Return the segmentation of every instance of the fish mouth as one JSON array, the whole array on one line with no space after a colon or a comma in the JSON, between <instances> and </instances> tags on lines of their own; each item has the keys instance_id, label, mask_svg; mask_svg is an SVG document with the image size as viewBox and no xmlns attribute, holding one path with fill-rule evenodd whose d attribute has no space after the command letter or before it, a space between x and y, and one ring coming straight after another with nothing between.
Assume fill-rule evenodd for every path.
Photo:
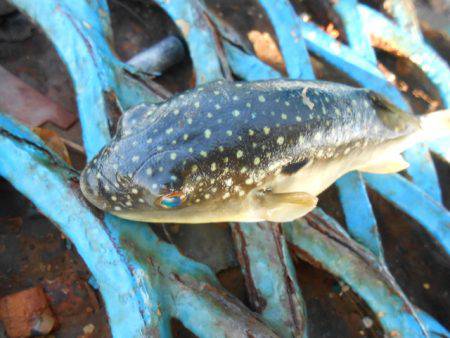
<instances>
[{"instance_id":1,"label":"fish mouth","mask_svg":"<svg viewBox=\"0 0 450 338\"><path fill-rule=\"evenodd\" d=\"M86 200L97 208L104 211L108 211L111 207L104 197L100 195L100 185L99 180L97 176L96 170L91 169L93 168L86 167L82 172L80 176L80 182L79 180L80 188L82 194ZM103 177L100 173L100 179Z\"/></svg>"}]
</instances>

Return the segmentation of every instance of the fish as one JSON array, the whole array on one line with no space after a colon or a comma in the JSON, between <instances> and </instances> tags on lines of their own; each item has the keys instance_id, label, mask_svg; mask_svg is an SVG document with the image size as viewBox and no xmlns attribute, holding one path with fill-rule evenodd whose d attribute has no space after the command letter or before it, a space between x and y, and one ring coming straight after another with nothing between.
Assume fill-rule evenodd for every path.
<instances>
[{"instance_id":1,"label":"fish","mask_svg":"<svg viewBox=\"0 0 450 338\"><path fill-rule=\"evenodd\" d=\"M441 111L417 117L400 109L381 96L369 90L331 82L290 80L284 79L251 82L216 81L179 94L160 104L141 104L125 112L119 121L116 133L110 142L87 164L80 177L81 191L88 201L98 208L122 218L143 222L170 223L255 222L261 221L288 222L303 216L316 207L319 194L348 172L356 170L364 172L385 174L400 172L409 166L400 153L417 143L448 134L450 127L450 111Z\"/></svg>"}]
</instances>

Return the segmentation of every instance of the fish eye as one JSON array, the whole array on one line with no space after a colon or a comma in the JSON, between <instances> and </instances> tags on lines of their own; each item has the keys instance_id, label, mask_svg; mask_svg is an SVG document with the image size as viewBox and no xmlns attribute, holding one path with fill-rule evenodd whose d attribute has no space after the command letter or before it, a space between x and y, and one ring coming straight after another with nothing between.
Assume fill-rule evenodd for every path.
<instances>
[{"instance_id":1,"label":"fish eye","mask_svg":"<svg viewBox=\"0 0 450 338\"><path fill-rule=\"evenodd\" d=\"M172 193L162 196L156 201L157 206L161 207L165 209L170 209L179 207L185 202L187 197L184 193L180 192L172 192Z\"/></svg>"}]
</instances>

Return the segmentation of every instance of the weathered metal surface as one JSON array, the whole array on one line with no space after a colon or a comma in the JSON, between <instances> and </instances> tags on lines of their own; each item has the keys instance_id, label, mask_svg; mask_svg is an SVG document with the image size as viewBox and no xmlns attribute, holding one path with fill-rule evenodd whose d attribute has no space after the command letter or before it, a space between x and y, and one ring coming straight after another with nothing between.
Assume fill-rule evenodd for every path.
<instances>
[{"instance_id":1,"label":"weathered metal surface","mask_svg":"<svg viewBox=\"0 0 450 338\"><path fill-rule=\"evenodd\" d=\"M110 27L104 25L108 20L108 8L105 1L78 2L53 0L41 2L37 2L29 0L19 0L12 2L22 11L28 14L30 18L36 21L49 37L66 66L73 80L75 91L77 95L77 102L80 121L83 126L83 137L85 149L89 157L97 153L108 140L110 122L108 116L103 114L95 114L91 112L110 111L117 109L119 103L117 97L121 97L120 104L124 109L137 102L155 101L156 97L146 90L140 82L135 79L136 74L133 68L125 65L115 58L108 41ZM66 48L69 43L72 48ZM99 128L103 129L98 133Z\"/></svg>"},{"instance_id":2,"label":"weathered metal surface","mask_svg":"<svg viewBox=\"0 0 450 338\"><path fill-rule=\"evenodd\" d=\"M41 141L24 129L7 119L2 119L0 125L19 137L3 134L0 138L1 146L0 174L6 177L67 233L95 275L106 303L114 336L170 335L170 316L177 317L198 336L236 334L275 335L270 329L222 289L209 269L182 256L173 246L161 242L146 225L122 221L107 215L104 221L94 216L75 194L76 185L69 168L56 166ZM14 0L16 4L41 26L53 42L74 80L87 154L91 158L109 139L110 113L119 114L120 110L142 101L159 100L143 85L141 73L117 60L107 43L112 39L106 1L79 1L49 0L38 4L30 0ZM374 253L379 261L363 248L355 243L323 214L315 213L320 220L323 232L317 232L317 223L311 227L284 225L284 230L297 247L308 253L311 259L349 283L377 314L383 312L380 320L386 331L391 334L404 333L410 336L425 336L424 332L409 303L389 277L382 264L382 250L364 184L360 176L349 176L339 183L350 233ZM347 31L351 48L337 42L312 23L303 23L295 16L288 2L261 1L275 27L290 76L309 77L297 66L310 63L301 42L303 32L307 47L363 85L387 96L399 106L409 108L393 85L388 83L369 57L370 52L361 36L353 36L351 29ZM304 320L301 297L281 232L270 242L261 240L272 234L273 225L256 233L253 225L239 225L243 236L236 243L242 255L245 246L249 260L244 263L244 274L255 283L249 290L260 292L266 302L267 311L262 310L263 320L280 333L294 332ZM193 1L158 2L171 16L187 39L199 83L222 77L221 60L214 35L200 4ZM369 184L386 198L396 199L397 206L419 221L448 252L448 212L413 184L394 174L389 180L377 181L367 176ZM282 76L249 54L224 41L225 52L235 74L251 80ZM432 168L410 174L417 183L437 199L439 190ZM273 270L260 272L257 265L270 266L272 248L277 248L279 262ZM448 334L430 316L420 315L429 330ZM291 292L286 299L283 294L265 294L269 285L280 285L280 289ZM292 37L274 8L281 5L280 11L287 14L289 27L295 29ZM365 209L362 213L355 212L355 200ZM445 93L446 83L433 81ZM16 162L8 161L15 153L21 154ZM448 158L448 151L442 147L438 153ZM352 183L356 188L359 198L349 189ZM37 186L31 176L24 173L41 178ZM421 206L419 213L407 205ZM45 189L50 192L45 197L38 192ZM35 148L21 137L39 145ZM425 215L423 205L433 212ZM298 46L290 50L293 38ZM66 48L68 38L74 48ZM421 157L414 155L418 163L423 163ZM426 75L438 76L433 70ZM353 0L343 5L356 5ZM418 155L426 155L426 147ZM62 203L55 207L55 200Z\"/></svg>"},{"instance_id":3,"label":"weathered metal surface","mask_svg":"<svg viewBox=\"0 0 450 338\"><path fill-rule=\"evenodd\" d=\"M0 109L8 112L29 126L36 127L48 122L52 122L63 129L67 128L75 122L77 118L74 114L66 111L46 97L0 66ZM30 106L34 107L33 111L29 111Z\"/></svg>"},{"instance_id":4,"label":"weathered metal surface","mask_svg":"<svg viewBox=\"0 0 450 338\"><path fill-rule=\"evenodd\" d=\"M182 61L185 56L185 51L184 46L181 40L174 36L169 36L154 45L137 54L127 61L128 64L143 72L155 75L159 75L164 71Z\"/></svg>"},{"instance_id":5,"label":"weathered metal surface","mask_svg":"<svg viewBox=\"0 0 450 338\"><path fill-rule=\"evenodd\" d=\"M435 201L422 191L400 175L391 175L384 177L371 174L364 174L365 179L370 186L390 202L419 222L445 250L450 255L450 213L441 205ZM407 190L407 195L403 192Z\"/></svg>"},{"instance_id":6,"label":"weathered metal surface","mask_svg":"<svg viewBox=\"0 0 450 338\"><path fill-rule=\"evenodd\" d=\"M196 74L197 84L208 82L222 78L222 73L221 64L212 30L212 27L207 18L200 5L194 1L175 0L171 1L157 0L156 2L167 12L178 27L186 40L192 60Z\"/></svg>"},{"instance_id":7,"label":"weathered metal surface","mask_svg":"<svg viewBox=\"0 0 450 338\"><path fill-rule=\"evenodd\" d=\"M431 333L436 336L449 334L446 330L428 315L421 312L416 315L416 310L405 297L390 274L375 256L358 244L350 239L338 223L318 209L301 220L283 225L288 240L293 246L294 251L312 264L329 271L343 280L368 303L376 315L387 333L392 336L413 337L421 337Z\"/></svg>"},{"instance_id":8,"label":"weathered metal surface","mask_svg":"<svg viewBox=\"0 0 450 338\"><path fill-rule=\"evenodd\" d=\"M247 290L252 307L256 312L261 313L266 323L271 327L282 337L297 337L306 336L306 308L296 281L295 271L285 239L279 224L267 222L259 223L233 224L232 229L235 242L237 255L242 268L246 283Z\"/></svg>"},{"instance_id":9,"label":"weathered metal surface","mask_svg":"<svg viewBox=\"0 0 450 338\"><path fill-rule=\"evenodd\" d=\"M290 78L313 79L314 74L307 52L301 29L301 20L296 14L292 6L288 0L260 0L259 3L263 6L273 25L275 30L286 65L287 72Z\"/></svg>"}]
</instances>

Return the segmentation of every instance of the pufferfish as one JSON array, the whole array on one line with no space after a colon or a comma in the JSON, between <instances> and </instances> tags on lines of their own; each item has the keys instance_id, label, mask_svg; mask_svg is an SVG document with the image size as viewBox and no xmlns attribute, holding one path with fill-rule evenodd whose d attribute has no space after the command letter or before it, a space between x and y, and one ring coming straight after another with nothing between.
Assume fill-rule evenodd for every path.
<instances>
[{"instance_id":1,"label":"pufferfish","mask_svg":"<svg viewBox=\"0 0 450 338\"><path fill-rule=\"evenodd\" d=\"M418 118L399 109L380 96L368 90L330 82L285 80L272 80L255 82L236 82L218 81L188 91L159 104L137 106L124 114L118 124L116 135L88 164L82 173L80 183L83 194L96 207L126 219L151 222L194 223L222 222L291 221L306 214L316 206L318 195L343 175L354 170L375 173L394 173L409 167L400 154L409 147L428 138L446 134L450 129L450 113L446 111L437 112Z\"/></svg>"}]
</instances>

